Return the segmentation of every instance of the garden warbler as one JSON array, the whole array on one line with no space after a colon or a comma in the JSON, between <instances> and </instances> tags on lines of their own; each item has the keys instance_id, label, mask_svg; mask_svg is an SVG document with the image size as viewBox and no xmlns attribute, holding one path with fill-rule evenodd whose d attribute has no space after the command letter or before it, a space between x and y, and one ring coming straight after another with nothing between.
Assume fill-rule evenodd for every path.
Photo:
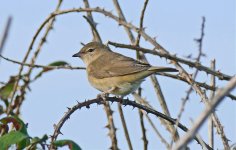
<instances>
[{"instance_id":1,"label":"garden warbler","mask_svg":"<svg viewBox=\"0 0 236 150\"><path fill-rule=\"evenodd\" d=\"M107 46L102 44L98 42L90 42L83 47L80 51L71 57L78 57L82 59L86 66L86 68L88 79L91 85L97 89L103 92L102 94L113 94L117 96L124 96L129 94L135 91L140 85L144 79L146 77L154 73L159 72L176 72L177 70L172 68L166 67L155 67L150 65L150 64L139 61L112 51Z\"/></svg>"}]
</instances>

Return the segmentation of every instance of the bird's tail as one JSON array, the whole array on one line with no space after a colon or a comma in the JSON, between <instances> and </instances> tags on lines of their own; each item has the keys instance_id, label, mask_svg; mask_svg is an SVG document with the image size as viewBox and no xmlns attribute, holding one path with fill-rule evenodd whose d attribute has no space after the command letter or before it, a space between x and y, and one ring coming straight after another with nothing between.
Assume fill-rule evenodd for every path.
<instances>
[{"instance_id":1,"label":"bird's tail","mask_svg":"<svg viewBox=\"0 0 236 150\"><path fill-rule=\"evenodd\" d=\"M149 71L158 72L177 72L179 71L173 68L167 67L157 67L153 66L148 69Z\"/></svg>"}]
</instances>

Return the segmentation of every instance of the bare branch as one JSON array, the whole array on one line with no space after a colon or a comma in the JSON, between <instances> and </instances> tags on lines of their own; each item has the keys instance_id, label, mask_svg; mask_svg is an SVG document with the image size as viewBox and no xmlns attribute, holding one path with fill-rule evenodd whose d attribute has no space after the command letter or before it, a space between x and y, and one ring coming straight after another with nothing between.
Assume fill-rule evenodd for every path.
<instances>
[{"instance_id":1,"label":"bare branch","mask_svg":"<svg viewBox=\"0 0 236 150\"><path fill-rule=\"evenodd\" d=\"M8 19L6 25L4 29L3 34L0 41L0 56L2 54L5 43L7 39L11 24L12 20L12 17L8 17Z\"/></svg>"},{"instance_id":2,"label":"bare branch","mask_svg":"<svg viewBox=\"0 0 236 150\"><path fill-rule=\"evenodd\" d=\"M36 51L31 61L31 64L34 64L37 56L40 51L42 46L45 42L47 36L50 30L52 29L53 23L56 20L53 18L50 23L49 23L44 35L40 42ZM27 74L28 74L28 78L24 78L29 80L26 81L25 79L25 83L23 87L22 85L21 92L21 96L19 98L19 105L17 107L16 114L19 114L19 109L21 105L24 98L25 92L26 87L27 87L30 80L29 77L31 73L32 69L33 68L30 68ZM22 62L24 64L26 61L33 47L33 45L38 35L44 26L39 26L41 27L37 30L35 35L34 35L33 39L30 44L30 45ZM9 106L7 109L7 114L9 115L10 111L11 112L13 100L16 93L16 92L19 82L20 79L18 79L14 85L13 91ZM61 5L62 1L63 0L59 0L56 8L55 11L58 11ZM21 76L22 71L24 66L22 64L17 75L17 76Z\"/></svg>"},{"instance_id":3,"label":"bare branch","mask_svg":"<svg viewBox=\"0 0 236 150\"><path fill-rule=\"evenodd\" d=\"M100 98L96 98L96 99L87 100L87 101L80 103L79 102L74 106L70 108L68 108L68 110L56 125L55 124L54 132L51 139L51 143L56 140L59 134L62 127L66 121L66 120L70 118L70 117L75 111L84 107L89 108L91 104L96 104L101 105L99 104L104 104L104 99ZM149 113L166 120L170 122L171 124L175 124L176 123L176 119L174 119L159 112L153 109L142 105L135 102L136 101L131 101L127 99L123 99L114 97L106 97L106 101L115 102L121 103L122 105L127 106L127 105L130 106L144 110L147 113ZM179 122L178 127L181 129L186 132L189 130L182 124L180 123ZM199 139L197 137L193 138L199 143ZM207 148L210 149L212 149L208 146L207 144Z\"/></svg>"},{"instance_id":4,"label":"bare branch","mask_svg":"<svg viewBox=\"0 0 236 150\"><path fill-rule=\"evenodd\" d=\"M48 66L35 64L23 63L9 58L3 57L5 56L0 55L0 57L8 61L16 64L25 66L34 68L49 69L67 69L72 70L79 69L84 70L87 68L83 67L74 67L69 65L65 66Z\"/></svg>"},{"instance_id":5,"label":"bare branch","mask_svg":"<svg viewBox=\"0 0 236 150\"><path fill-rule=\"evenodd\" d=\"M132 144L130 138L128 130L125 119L123 112L122 107L120 103L118 103L118 109L121 120L125 135L126 139L128 145L130 150L133 150Z\"/></svg>"},{"instance_id":6,"label":"bare branch","mask_svg":"<svg viewBox=\"0 0 236 150\"><path fill-rule=\"evenodd\" d=\"M109 129L109 133L108 134L111 139L112 144L111 149L116 150L120 149L118 148L117 139L116 132L117 128L115 126L113 116L113 111L111 109L109 102L104 102L104 106L105 112L107 116L108 123L107 128Z\"/></svg>"},{"instance_id":7,"label":"bare branch","mask_svg":"<svg viewBox=\"0 0 236 150\"><path fill-rule=\"evenodd\" d=\"M108 124L107 126L109 130L109 134L108 134L111 139L112 144L111 149L117 150L120 148L118 148L116 132L117 129L116 129L113 117L113 111L110 106L109 102L105 102L104 105L104 109L107 116ZM97 23L96 24L93 18L92 13L93 12L87 12L87 17L85 16L83 16L87 21L89 24L90 25L93 36L93 41L101 42L102 44L102 40L96 27ZM90 8L88 0L83 0L84 3L86 8Z\"/></svg>"},{"instance_id":8,"label":"bare branch","mask_svg":"<svg viewBox=\"0 0 236 150\"><path fill-rule=\"evenodd\" d=\"M156 90L156 93L158 96L160 103L163 104L163 105L161 105L163 110L165 114L170 116L167 105L164 105L165 104L166 104L165 100L163 95L159 84L157 78L153 75L151 75L152 81L154 88L158 88L158 90ZM120 6L118 2L118 0L113 0L114 5L118 14L119 18L126 23L128 23L127 22ZM138 44L135 40L130 28L126 26L124 26L124 28L127 33L131 43L136 45ZM148 61L143 53L137 51L136 54L138 59L142 59L141 60L148 63ZM148 1L145 1L144 7L142 11L141 16L140 25L143 26L143 22L145 10L148 3ZM174 127L164 121L161 120L162 122L173 135L174 133ZM178 133L176 133L175 140L178 138ZM141 35L140 31L138 34L140 34L139 36Z\"/></svg>"},{"instance_id":9,"label":"bare branch","mask_svg":"<svg viewBox=\"0 0 236 150\"><path fill-rule=\"evenodd\" d=\"M201 65L203 64L198 63L188 60L178 57L175 55L173 55L166 53L156 51L145 48L140 47L132 45L118 43L116 42L109 41L108 44L112 45L116 47L124 48L128 48L128 49L140 51L144 53L147 53L155 55L166 58L167 59L174 61L176 61L183 64L190 66L188 67L193 67L201 71L205 71L207 74L211 74L218 77L221 80L229 80L233 77L232 76L227 75L220 72L219 71L215 71L208 67Z\"/></svg>"},{"instance_id":10,"label":"bare branch","mask_svg":"<svg viewBox=\"0 0 236 150\"><path fill-rule=\"evenodd\" d=\"M225 87L218 90L214 98L210 101L209 105L208 106L207 104L205 109L199 116L196 120L194 124L190 130L176 143L176 146L172 149L174 150L178 150L186 146L193 138L199 129L207 118L214 110L223 100L228 93L235 88L236 84L236 76L234 77L233 77Z\"/></svg>"},{"instance_id":11,"label":"bare branch","mask_svg":"<svg viewBox=\"0 0 236 150\"><path fill-rule=\"evenodd\" d=\"M145 11L147 7L147 5L149 1L150 0L145 0L143 8L141 12L140 20L139 29L142 30L143 30L143 23ZM136 39L135 45L138 46L139 46L140 39L141 35L139 32L138 35Z\"/></svg>"},{"instance_id":12,"label":"bare branch","mask_svg":"<svg viewBox=\"0 0 236 150\"><path fill-rule=\"evenodd\" d=\"M211 149L214 149L214 130L212 116L211 114L208 118L208 136L209 146L213 148ZM216 77L212 75L211 78L211 86L215 87L215 82L216 84L215 78ZM215 60L212 60L211 63L211 67L214 71L215 69ZM210 96L212 100L215 95L215 91L211 91L211 95Z\"/></svg>"}]
</instances>

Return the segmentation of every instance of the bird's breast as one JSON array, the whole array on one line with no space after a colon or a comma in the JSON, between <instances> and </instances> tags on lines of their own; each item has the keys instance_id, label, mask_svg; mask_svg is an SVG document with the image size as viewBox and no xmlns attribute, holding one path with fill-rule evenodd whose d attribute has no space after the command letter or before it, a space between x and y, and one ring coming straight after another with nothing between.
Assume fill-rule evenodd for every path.
<instances>
[{"instance_id":1,"label":"bird's breast","mask_svg":"<svg viewBox=\"0 0 236 150\"><path fill-rule=\"evenodd\" d=\"M116 88L110 93L119 96L124 96L129 94L130 93L134 92L140 85L143 80L144 82L143 78L137 77L140 75L129 75L112 77L102 78L97 78L87 72L88 74L88 79L91 85L97 89L103 92L107 91L113 88Z\"/></svg>"}]
</instances>

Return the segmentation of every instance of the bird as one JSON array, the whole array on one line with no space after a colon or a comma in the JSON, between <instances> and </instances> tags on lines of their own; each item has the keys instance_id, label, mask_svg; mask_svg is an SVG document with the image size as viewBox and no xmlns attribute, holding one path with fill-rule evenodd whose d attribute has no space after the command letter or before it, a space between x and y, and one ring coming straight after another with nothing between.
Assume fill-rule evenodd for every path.
<instances>
[{"instance_id":1,"label":"bird","mask_svg":"<svg viewBox=\"0 0 236 150\"><path fill-rule=\"evenodd\" d=\"M102 92L101 95L105 96L111 94L123 97L129 94L134 92L140 85L144 80L147 77L155 73L160 72L177 72L178 70L168 67L160 67L152 66L149 64L123 55L112 51L109 47L105 45L100 42L90 42L83 46L79 52L75 53L72 57L78 57L82 59L86 66L86 70L89 83L98 90Z\"/></svg>"}]
</instances>

